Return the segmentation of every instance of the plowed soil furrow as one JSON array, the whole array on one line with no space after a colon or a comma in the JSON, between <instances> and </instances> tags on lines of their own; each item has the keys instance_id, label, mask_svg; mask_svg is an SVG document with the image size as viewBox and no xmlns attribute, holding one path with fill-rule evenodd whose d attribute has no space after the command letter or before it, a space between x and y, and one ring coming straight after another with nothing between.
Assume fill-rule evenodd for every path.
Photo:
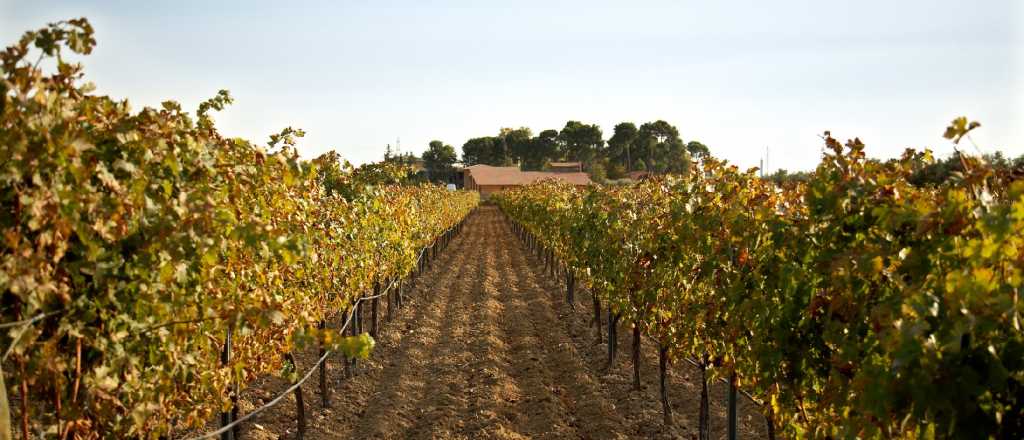
<instances>
[{"instance_id":1,"label":"plowed soil furrow","mask_svg":"<svg viewBox=\"0 0 1024 440\"><path fill-rule=\"evenodd\" d=\"M517 242L501 250L509 263L511 279L509 283L506 304L518 306L513 314L532 317L528 322L509 321L519 325L522 356L517 357L527 365L521 371L527 380L539 380L543 386L535 393L542 405L523 409L549 415L567 414L566 420L554 420L549 424L539 426L541 437L558 438L621 438L625 436L621 429L623 422L615 407L600 390L595 377L583 363L570 336L560 327L552 296L559 293L538 285L538 279L544 277L543 266L538 267L527 259L526 252ZM505 231L504 235L511 235L511 231Z\"/></svg>"},{"instance_id":2,"label":"plowed soil furrow","mask_svg":"<svg viewBox=\"0 0 1024 440\"><path fill-rule=\"evenodd\" d=\"M303 385L308 423L306 438L457 439L608 439L695 438L699 389L698 373L686 364L675 365L670 376L677 426L663 427L657 391L657 356L653 346L643 346L643 389L632 391L629 328L620 329L619 360L610 370L604 371L605 343L596 343L588 304L579 303L574 311L564 301L564 287L546 273L542 262L515 237L505 217L495 207L483 206L468 218L464 230L408 291L408 301L391 322L383 322L386 303L381 302L381 331L372 358L360 362L355 377L346 379L340 358L332 358L328 374L332 407L322 409L316 379ZM242 429L245 439L295 438L295 399L290 398ZM243 393L241 406L244 413L288 386L281 379L267 378ZM741 438L764 438L764 422L753 405L745 401L740 405ZM712 394L713 438L725 438L724 386L715 385ZM317 354L311 350L297 355L300 370L314 362Z\"/></svg>"}]
</instances>

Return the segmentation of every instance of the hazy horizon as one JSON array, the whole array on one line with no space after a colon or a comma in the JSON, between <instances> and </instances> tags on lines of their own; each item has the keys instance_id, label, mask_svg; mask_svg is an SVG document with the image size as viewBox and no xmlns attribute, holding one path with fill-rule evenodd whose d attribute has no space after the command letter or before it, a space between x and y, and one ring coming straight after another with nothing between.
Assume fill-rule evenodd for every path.
<instances>
[{"instance_id":1,"label":"hazy horizon","mask_svg":"<svg viewBox=\"0 0 1024 440\"><path fill-rule=\"evenodd\" d=\"M497 134L499 127L530 127L535 134L545 129L561 129L568 119L600 124L606 140L617 122L665 120L679 128L683 141L700 140L717 156L744 167L756 166L768 146L771 150L769 169L806 170L818 163L822 143L818 136L827 129L840 139L861 137L873 157L894 157L905 149L930 147L940 156L952 151L952 143L941 138L944 127L956 116L965 115L983 124L972 136L984 153L999 150L1012 157L1024 154L1024 86L1021 79L1024 51L1024 6L1011 0L994 1L968 8L950 1L829 3L809 2L645 3L642 7L590 2L524 3L499 8L466 2L427 5L412 1L382 5L322 3L284 6L274 3L178 3L173 6L94 1L41 3L0 0L0 37L4 46L48 22L84 16L96 27L97 48L84 60L86 79L98 85L98 93L129 99L136 110L172 98L191 110L221 89L230 89L236 103L215 117L222 133L259 142L288 125L308 132L298 147L305 158L333 149L355 164L381 159L387 144L420 154L434 138L454 146L461 156L461 145L469 138Z\"/></svg>"}]
</instances>

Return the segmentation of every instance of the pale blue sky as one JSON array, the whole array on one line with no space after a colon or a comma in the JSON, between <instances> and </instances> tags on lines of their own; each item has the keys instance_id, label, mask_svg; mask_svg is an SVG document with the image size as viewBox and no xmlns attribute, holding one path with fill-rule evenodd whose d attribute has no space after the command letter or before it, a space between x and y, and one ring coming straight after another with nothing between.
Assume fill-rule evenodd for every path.
<instances>
[{"instance_id":1,"label":"pale blue sky","mask_svg":"<svg viewBox=\"0 0 1024 440\"><path fill-rule=\"evenodd\" d=\"M216 118L222 133L260 141L288 124L308 131L299 149L306 158L334 148L356 164L381 158L385 144L401 139L402 150L421 152L432 138L460 147L467 138L496 133L501 126L560 129L568 118L600 124L608 138L616 122L664 119L678 127L684 139L704 141L714 154L745 167L757 165L767 145L771 148L770 168L811 169L820 158L820 133L827 129L842 138L861 136L873 157L893 157L907 147L930 147L944 155L953 149L940 135L948 121L961 113L984 123L974 139L986 151L999 149L1014 156L1024 154L1024 11L1021 0L961 1L846 1L504 2L264 2L22 1L0 0L0 44L9 45L25 30L70 17L87 16L97 29L98 48L85 61L88 78L97 84L99 92L130 100L138 108L174 98L190 109L222 87L231 91L237 102Z\"/></svg>"}]
</instances>

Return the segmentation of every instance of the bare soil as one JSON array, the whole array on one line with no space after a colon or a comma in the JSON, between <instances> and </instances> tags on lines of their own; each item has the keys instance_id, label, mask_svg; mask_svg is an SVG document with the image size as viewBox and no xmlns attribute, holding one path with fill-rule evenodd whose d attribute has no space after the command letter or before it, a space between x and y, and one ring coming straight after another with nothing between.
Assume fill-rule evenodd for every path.
<instances>
[{"instance_id":1,"label":"bare soil","mask_svg":"<svg viewBox=\"0 0 1024 440\"><path fill-rule=\"evenodd\" d=\"M613 367L605 371L607 345L597 343L589 297L578 292L575 311L564 301L564 287L546 273L542 261L534 257L513 234L509 224L497 207L483 206L469 217L463 231L407 292L407 301L390 322L384 321L387 302L380 303L381 331L371 359L359 362L356 376L346 379L340 356L331 356L327 375L331 406L323 409L316 375L303 386L308 438L313 439L677 439L696 439L700 389L700 371L683 361L677 361L669 371L671 401L675 422L670 428L663 425L658 389L657 349L645 340L642 344L641 391L632 391L631 330L623 326L619 331L619 355ZM295 438L297 429L295 398L291 396L242 427L243 439ZM274 397L289 385L278 378L266 377L243 392L240 401L242 415ZM741 396L738 409L740 425L739 438L766 438L765 422L756 405ZM726 385L717 382L710 388L712 438L726 438ZM305 371L319 358L313 349L295 355L301 371Z\"/></svg>"}]
</instances>

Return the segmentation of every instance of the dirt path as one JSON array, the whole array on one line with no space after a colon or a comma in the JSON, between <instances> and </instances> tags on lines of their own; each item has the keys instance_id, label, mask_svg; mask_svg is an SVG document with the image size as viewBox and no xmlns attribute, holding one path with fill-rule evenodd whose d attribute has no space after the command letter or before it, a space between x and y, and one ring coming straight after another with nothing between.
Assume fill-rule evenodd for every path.
<instances>
[{"instance_id":1,"label":"dirt path","mask_svg":"<svg viewBox=\"0 0 1024 440\"><path fill-rule=\"evenodd\" d=\"M611 371L602 371L606 347L596 342L585 303L579 303L574 312L562 299L563 288L544 273L542 262L533 257L513 235L505 218L496 208L484 206L468 219L465 229L417 282L406 304L392 322L384 323L372 358L360 363L357 376L347 380L337 358L328 370L332 408L322 409L315 378L302 387L309 421L306 438L465 439L570 439L695 438L699 391L698 372L682 362L669 374L676 426L663 428L657 382L657 355L652 346L644 347L642 368L643 390L632 392L629 329L620 330L620 357ZM290 398L242 429L245 439L295 438L295 398ZM243 414L287 386L281 380L269 378L246 391L240 404ZM764 438L764 421L749 402L740 402L741 438ZM725 438L725 387L717 383L712 390L712 437ZM297 355L300 370L315 362L315 352Z\"/></svg>"}]
</instances>

